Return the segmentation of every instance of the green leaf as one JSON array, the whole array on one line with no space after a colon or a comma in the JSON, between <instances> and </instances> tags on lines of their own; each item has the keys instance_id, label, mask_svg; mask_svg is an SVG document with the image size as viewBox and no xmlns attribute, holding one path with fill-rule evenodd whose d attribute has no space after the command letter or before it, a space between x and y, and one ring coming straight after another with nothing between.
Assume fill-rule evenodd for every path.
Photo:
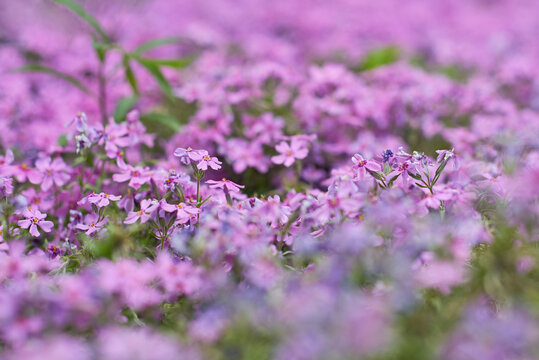
<instances>
[{"instance_id":1,"label":"green leaf","mask_svg":"<svg viewBox=\"0 0 539 360\"><path fill-rule=\"evenodd\" d=\"M130 97L125 97L120 99L117 104L114 113L114 118L117 123L124 121L128 112L131 110L138 100L138 96L134 96Z\"/></svg>"},{"instance_id":2,"label":"green leaf","mask_svg":"<svg viewBox=\"0 0 539 360\"><path fill-rule=\"evenodd\" d=\"M357 70L361 71L370 70L381 66L390 64L395 62L399 60L401 53L399 48L395 46L382 47L384 48L375 49L367 53L359 65Z\"/></svg>"},{"instance_id":3,"label":"green leaf","mask_svg":"<svg viewBox=\"0 0 539 360\"><path fill-rule=\"evenodd\" d=\"M438 179L445 167L446 167L448 160L446 159L447 160L443 160L438 167L435 173L435 179Z\"/></svg>"},{"instance_id":4,"label":"green leaf","mask_svg":"<svg viewBox=\"0 0 539 360\"><path fill-rule=\"evenodd\" d=\"M412 173L409 171L407 171L407 174L411 177L417 180L422 180L422 179L421 175L416 173Z\"/></svg>"},{"instance_id":5,"label":"green leaf","mask_svg":"<svg viewBox=\"0 0 539 360\"><path fill-rule=\"evenodd\" d=\"M368 173L376 179L381 181L385 181L385 177L383 173L378 171L372 171L367 169Z\"/></svg>"},{"instance_id":6,"label":"green leaf","mask_svg":"<svg viewBox=\"0 0 539 360\"><path fill-rule=\"evenodd\" d=\"M92 34L92 45L97 54L98 58L101 63L104 63L105 61L106 54L109 49L109 48L106 44L99 41L98 40L96 36Z\"/></svg>"},{"instance_id":7,"label":"green leaf","mask_svg":"<svg viewBox=\"0 0 539 360\"><path fill-rule=\"evenodd\" d=\"M185 38L179 37L166 37L164 38L151 40L140 45L132 52L135 54L141 54L148 51L161 46L166 45L182 42L186 40Z\"/></svg>"},{"instance_id":8,"label":"green leaf","mask_svg":"<svg viewBox=\"0 0 539 360\"><path fill-rule=\"evenodd\" d=\"M397 179L400 175L401 174L398 174L396 175L390 179L390 181L388 183L388 187L391 187L392 185Z\"/></svg>"},{"instance_id":9,"label":"green leaf","mask_svg":"<svg viewBox=\"0 0 539 360\"><path fill-rule=\"evenodd\" d=\"M126 79L129 83L135 95L139 95L138 82L131 67L129 63L129 58L126 56L124 56L123 63L125 70L125 75Z\"/></svg>"},{"instance_id":10,"label":"green leaf","mask_svg":"<svg viewBox=\"0 0 539 360\"><path fill-rule=\"evenodd\" d=\"M161 125L164 125L174 132L178 132L181 127L178 123L174 117L168 115L152 112L141 115L141 120L144 124L149 123L157 123Z\"/></svg>"},{"instance_id":11,"label":"green leaf","mask_svg":"<svg viewBox=\"0 0 539 360\"><path fill-rule=\"evenodd\" d=\"M59 146L64 147L66 147L68 143L68 142L67 138L65 134L63 134L59 136L57 141L58 141Z\"/></svg>"},{"instance_id":12,"label":"green leaf","mask_svg":"<svg viewBox=\"0 0 539 360\"><path fill-rule=\"evenodd\" d=\"M15 72L26 72L31 73L31 72L47 74L68 82L75 86L82 91L90 96L95 97L95 95L85 86L78 80L74 77L68 74L60 72L52 68L37 64L30 64L14 69Z\"/></svg>"},{"instance_id":13,"label":"green leaf","mask_svg":"<svg viewBox=\"0 0 539 360\"><path fill-rule=\"evenodd\" d=\"M163 66L170 67L178 69L188 67L193 61L195 56L184 57L186 58L170 59L145 58L142 57L134 56L139 62L141 61L148 64L152 64L158 66Z\"/></svg>"},{"instance_id":14,"label":"green leaf","mask_svg":"<svg viewBox=\"0 0 539 360\"><path fill-rule=\"evenodd\" d=\"M170 84L161 71L159 67L155 64L151 62L141 58L135 57L134 59L150 73L154 78L162 91L169 99L173 100L174 98L172 88Z\"/></svg>"},{"instance_id":15,"label":"green leaf","mask_svg":"<svg viewBox=\"0 0 539 360\"><path fill-rule=\"evenodd\" d=\"M99 35L103 41L109 43L110 39L99 23L96 18L84 10L82 6L76 2L72 0L51 0L54 2L63 5L67 7L74 12L83 20L89 24Z\"/></svg>"}]
</instances>

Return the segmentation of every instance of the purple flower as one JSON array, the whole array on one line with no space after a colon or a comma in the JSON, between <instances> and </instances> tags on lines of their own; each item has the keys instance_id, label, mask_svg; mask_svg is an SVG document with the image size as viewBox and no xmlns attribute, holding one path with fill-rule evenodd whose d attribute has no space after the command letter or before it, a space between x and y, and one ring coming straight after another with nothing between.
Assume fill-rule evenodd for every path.
<instances>
[{"instance_id":1,"label":"purple flower","mask_svg":"<svg viewBox=\"0 0 539 360\"><path fill-rule=\"evenodd\" d=\"M176 211L176 214L179 221L183 223L187 222L191 217L200 213L200 209L194 206L187 204L183 203L175 204L169 204L165 202L161 202L161 206L164 210L168 212L172 212Z\"/></svg>"},{"instance_id":2,"label":"purple flower","mask_svg":"<svg viewBox=\"0 0 539 360\"><path fill-rule=\"evenodd\" d=\"M53 160L49 157L44 157L46 158L41 158L36 161L36 167L40 173L40 177L30 177L30 181L35 184L41 183L41 187L43 191L49 190L54 184L57 186L61 186L68 182L70 178L69 169L61 158L57 158Z\"/></svg>"},{"instance_id":3,"label":"purple flower","mask_svg":"<svg viewBox=\"0 0 539 360\"><path fill-rule=\"evenodd\" d=\"M188 148L177 148L174 152L174 156L179 157L183 163L188 164L186 165L190 164L191 159L192 160L197 162L201 160L206 155L209 153L205 150L195 150L190 147L186 147Z\"/></svg>"},{"instance_id":4,"label":"purple flower","mask_svg":"<svg viewBox=\"0 0 539 360\"><path fill-rule=\"evenodd\" d=\"M235 192L239 192L241 188L245 188L243 187L245 186L237 184L231 181L224 178L223 177L221 181L210 180L206 181L210 188L218 188L223 189L226 191Z\"/></svg>"},{"instance_id":5,"label":"purple flower","mask_svg":"<svg viewBox=\"0 0 539 360\"><path fill-rule=\"evenodd\" d=\"M120 168L121 172L117 174L113 174L112 179L116 182L124 182L129 181L128 185L135 189L139 189L141 185L148 183L150 179L151 175L147 170L139 166L134 167L125 163L122 159L118 159L118 167Z\"/></svg>"},{"instance_id":6,"label":"purple flower","mask_svg":"<svg viewBox=\"0 0 539 360\"><path fill-rule=\"evenodd\" d=\"M102 192L98 194L92 193L92 194L88 196L88 202L95 205L100 208L109 205L110 201L117 201L121 199L121 197L120 196L112 195Z\"/></svg>"},{"instance_id":7,"label":"purple flower","mask_svg":"<svg viewBox=\"0 0 539 360\"><path fill-rule=\"evenodd\" d=\"M39 210L30 208L24 210L22 214L26 218L18 221L18 224L21 228L28 229L31 235L36 237L40 235L38 230L38 226L46 233L50 232L53 226L53 222L44 220L47 215L40 212Z\"/></svg>"},{"instance_id":8,"label":"purple flower","mask_svg":"<svg viewBox=\"0 0 539 360\"><path fill-rule=\"evenodd\" d=\"M91 213L86 216L83 224L80 223L76 225L77 229L85 231L86 234L89 235L100 230L107 221L106 218L99 220L98 215L94 213Z\"/></svg>"},{"instance_id":9,"label":"purple flower","mask_svg":"<svg viewBox=\"0 0 539 360\"><path fill-rule=\"evenodd\" d=\"M286 167L290 167L297 159L304 159L308 154L308 150L305 141L301 141L295 138L293 138L290 144L284 141L278 144L275 148L279 154L271 158L272 162L276 164L282 164Z\"/></svg>"},{"instance_id":10,"label":"purple flower","mask_svg":"<svg viewBox=\"0 0 539 360\"><path fill-rule=\"evenodd\" d=\"M204 155L199 161L197 165L197 169L205 171L210 167L214 170L219 170L221 167L222 162L219 161L216 157L212 157L208 155Z\"/></svg>"},{"instance_id":11,"label":"purple flower","mask_svg":"<svg viewBox=\"0 0 539 360\"><path fill-rule=\"evenodd\" d=\"M141 202L141 207L139 211L133 212L129 212L129 213L124 222L126 224L132 224L140 219L141 223L145 223L150 219L154 217L160 205L158 201L156 200L143 199Z\"/></svg>"},{"instance_id":12,"label":"purple flower","mask_svg":"<svg viewBox=\"0 0 539 360\"><path fill-rule=\"evenodd\" d=\"M352 157L352 161L354 164L352 168L355 172L355 179L362 180L365 175L367 170L376 172L382 169L380 164L373 160L365 160L360 154L356 154Z\"/></svg>"},{"instance_id":13,"label":"purple flower","mask_svg":"<svg viewBox=\"0 0 539 360\"><path fill-rule=\"evenodd\" d=\"M5 177L1 176L0 179L0 195L1 197L5 197L8 195L12 194L13 190L12 179L9 177Z\"/></svg>"},{"instance_id":14,"label":"purple flower","mask_svg":"<svg viewBox=\"0 0 539 360\"><path fill-rule=\"evenodd\" d=\"M438 163L445 161L450 162L448 161L453 161L454 169L458 170L460 166L460 163L458 158L454 152L454 149L450 150L437 150L436 153L438 154L437 159L436 159Z\"/></svg>"},{"instance_id":15,"label":"purple flower","mask_svg":"<svg viewBox=\"0 0 539 360\"><path fill-rule=\"evenodd\" d=\"M382 162L385 163L389 162L391 158L395 157L394 156L393 152L389 149L388 149L383 152L382 153Z\"/></svg>"}]
</instances>

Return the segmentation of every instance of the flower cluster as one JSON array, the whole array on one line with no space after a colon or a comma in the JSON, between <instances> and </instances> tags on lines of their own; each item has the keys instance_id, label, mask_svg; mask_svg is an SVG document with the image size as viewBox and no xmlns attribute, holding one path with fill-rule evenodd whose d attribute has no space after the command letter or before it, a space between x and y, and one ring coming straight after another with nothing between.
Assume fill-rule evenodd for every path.
<instances>
[{"instance_id":1,"label":"flower cluster","mask_svg":"<svg viewBox=\"0 0 539 360\"><path fill-rule=\"evenodd\" d=\"M271 359L535 359L539 353L539 251L539 192L539 123L538 2L530 0L464 1L286 1L260 2L212 0L200 7L193 1L150 0L127 5L122 2L80 5L69 1L0 5L0 73L0 317L0 358L11 359Z\"/></svg>"}]
</instances>

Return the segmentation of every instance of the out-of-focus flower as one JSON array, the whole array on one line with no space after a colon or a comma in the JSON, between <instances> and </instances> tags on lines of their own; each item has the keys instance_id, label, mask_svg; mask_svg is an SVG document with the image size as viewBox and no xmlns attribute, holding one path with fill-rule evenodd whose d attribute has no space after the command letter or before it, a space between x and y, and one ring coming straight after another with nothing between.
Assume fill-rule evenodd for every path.
<instances>
[{"instance_id":1,"label":"out-of-focus flower","mask_svg":"<svg viewBox=\"0 0 539 360\"><path fill-rule=\"evenodd\" d=\"M226 191L234 192L238 192L245 186L237 184L231 181L224 178L219 181L214 180L210 180L206 181L210 188L218 188L223 189Z\"/></svg>"},{"instance_id":2,"label":"out-of-focus flower","mask_svg":"<svg viewBox=\"0 0 539 360\"><path fill-rule=\"evenodd\" d=\"M279 154L272 157L271 159L273 163L277 164L281 164L286 167L290 167L298 158L300 160L306 158L308 154L308 150L304 142L297 140L299 139L293 138L290 144L285 141L280 142L275 148Z\"/></svg>"},{"instance_id":3,"label":"out-of-focus flower","mask_svg":"<svg viewBox=\"0 0 539 360\"><path fill-rule=\"evenodd\" d=\"M46 158L41 158L36 161L36 168L40 173L39 178L34 177L30 177L30 181L35 184L40 183L43 191L47 191L54 185L58 186L62 186L68 182L70 178L69 169L65 163L61 158L56 158L52 161L50 157L44 157Z\"/></svg>"}]
</instances>

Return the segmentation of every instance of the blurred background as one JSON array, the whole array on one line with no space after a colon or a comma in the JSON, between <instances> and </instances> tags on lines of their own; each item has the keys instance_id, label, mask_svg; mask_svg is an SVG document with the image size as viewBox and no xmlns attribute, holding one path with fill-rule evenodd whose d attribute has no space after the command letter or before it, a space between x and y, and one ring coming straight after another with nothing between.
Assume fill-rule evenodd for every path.
<instances>
[{"instance_id":1,"label":"blurred background","mask_svg":"<svg viewBox=\"0 0 539 360\"><path fill-rule=\"evenodd\" d=\"M310 65L329 61L342 63L353 69L369 68L369 62L379 63L403 60L424 68L440 70L457 80L470 73L501 77L509 81L526 76L526 91L537 90L537 60L539 56L539 2L532 0L376 0L207 0L203 1L187 0L80 0L79 4L97 19L112 41L129 51L153 39L175 37L178 41L170 42L170 46L159 46L148 52L154 57L177 58L204 53L233 55L245 62L261 59L292 66L300 73ZM32 0L18 1L2 0L0 5L0 124L4 130L0 136L4 146L25 145L27 135L13 130L22 123L29 131L41 134L31 141L45 145L62 133L62 125L80 110L86 112L92 122L99 119L99 104L85 93L73 88L72 84L44 75L40 71L12 72L17 68L30 64L50 67L81 82L91 90L99 87L99 61L92 46L92 28L65 7L50 0ZM108 76L106 101L109 114L119 100L131 96L131 89L122 76L118 76L122 55L117 52L108 55L104 69ZM149 75L135 63L132 70L139 78L140 92L150 92L157 87ZM174 87L182 82L182 74L165 68L164 74ZM137 105L142 108L154 105L147 98ZM535 100L527 106L538 108ZM45 123L48 131L41 131Z\"/></svg>"}]
</instances>

